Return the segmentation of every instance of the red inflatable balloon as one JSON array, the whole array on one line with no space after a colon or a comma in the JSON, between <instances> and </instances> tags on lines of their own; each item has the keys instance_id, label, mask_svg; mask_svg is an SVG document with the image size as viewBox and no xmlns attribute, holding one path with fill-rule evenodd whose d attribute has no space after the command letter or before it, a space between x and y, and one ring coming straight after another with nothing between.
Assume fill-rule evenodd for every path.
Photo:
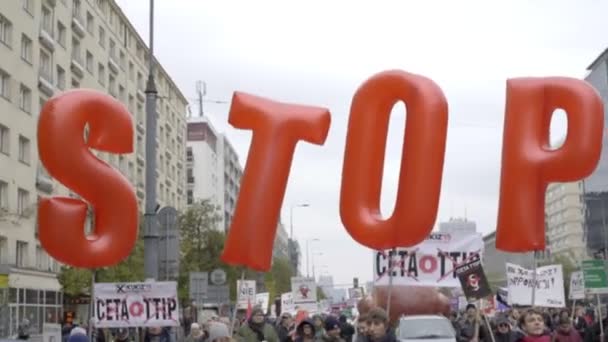
<instances>
[{"instance_id":1,"label":"red inflatable balloon","mask_svg":"<svg viewBox=\"0 0 608 342\"><path fill-rule=\"evenodd\" d=\"M551 182L569 182L583 179L591 174L599 161L602 145L602 136L604 125L604 113L602 100L594 88L582 80L556 77L546 78L520 78L507 80L507 98L504 131L499 207L496 234L496 247L502 250L512 252L525 252L545 249L545 196L547 185ZM567 137L562 147L556 150L549 150L549 129L553 111L559 108L565 109L568 120L568 130Z\"/></svg>"},{"instance_id":2,"label":"red inflatable balloon","mask_svg":"<svg viewBox=\"0 0 608 342\"><path fill-rule=\"evenodd\" d=\"M340 213L344 226L352 237L361 244L376 250L412 246L421 242L430 234L436 219L439 200L447 132L448 114L447 102L440 88L430 79L401 71L386 71L373 76L358 89L352 103L345 149L340 202ZM407 108L407 116L396 205L391 217L383 219L380 212L380 199L385 149L391 110L398 101L403 101Z\"/></svg>"},{"instance_id":3,"label":"red inflatable balloon","mask_svg":"<svg viewBox=\"0 0 608 342\"><path fill-rule=\"evenodd\" d=\"M65 92L47 101L41 111L38 126L38 147L40 159L50 175L86 200L61 197L44 198L40 200L38 210L39 231L41 244L52 257L65 264L86 268L97 268L116 264L129 255L136 241L138 224L138 212L136 196L133 187L123 175L91 153L89 148L112 153L129 153L133 151L133 124L130 114L122 104L110 96L91 90L79 89ZM94 233L86 237L84 227L89 203L94 209ZM88 139L84 139L85 127L88 123L89 130Z\"/></svg>"},{"instance_id":4,"label":"red inflatable balloon","mask_svg":"<svg viewBox=\"0 0 608 342\"><path fill-rule=\"evenodd\" d=\"M268 271L271 265L273 244L293 156L297 142L301 140L320 145L324 144L330 125L330 112L324 108L281 103L235 91L232 101L229 117L229 123L236 128L253 130L253 136L251 145L242 179L233 219L222 256L224 262L236 265L244 265L259 271Z\"/></svg>"},{"instance_id":5,"label":"red inflatable balloon","mask_svg":"<svg viewBox=\"0 0 608 342\"><path fill-rule=\"evenodd\" d=\"M393 285L391 297L390 318L391 322L396 322L402 315L448 315L450 311L449 299L434 288L429 287ZM357 306L358 311L363 314L368 312L372 307L380 307L386 310L387 306L389 286L376 286L371 296L362 299Z\"/></svg>"}]
</instances>

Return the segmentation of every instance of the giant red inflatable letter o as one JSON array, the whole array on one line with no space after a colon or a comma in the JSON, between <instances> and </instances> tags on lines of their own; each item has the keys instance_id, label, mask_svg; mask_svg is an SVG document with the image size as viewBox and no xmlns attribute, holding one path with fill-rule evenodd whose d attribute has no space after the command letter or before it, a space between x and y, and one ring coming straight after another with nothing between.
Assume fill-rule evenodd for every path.
<instances>
[{"instance_id":1,"label":"giant red inflatable letter o","mask_svg":"<svg viewBox=\"0 0 608 342\"><path fill-rule=\"evenodd\" d=\"M322 146L327 136L330 124L330 112L324 108L281 103L239 92L234 93L229 116L229 123L237 128L253 130L253 137L244 172L232 223L230 228L222 258L228 264L245 265L255 270L266 271L270 269L274 239L296 143L301 140Z\"/></svg>"},{"instance_id":2,"label":"giant red inflatable letter o","mask_svg":"<svg viewBox=\"0 0 608 342\"><path fill-rule=\"evenodd\" d=\"M604 124L604 113L602 101L595 89L582 80L556 77L546 78L520 78L507 80L507 96L503 143L501 179L498 218L496 233L496 245L500 250L515 252L545 250L545 192L549 182L566 182L579 180L591 174L599 161L602 145L602 136ZM549 150L549 133L550 123L553 111L558 108L564 109L568 119L568 130L567 137L562 147L556 150Z\"/></svg>"},{"instance_id":3,"label":"giant red inflatable letter o","mask_svg":"<svg viewBox=\"0 0 608 342\"><path fill-rule=\"evenodd\" d=\"M424 240L431 231L436 220L440 191L446 139L448 116L447 103L441 90L431 79L401 71L386 71L373 76L360 87L354 97L352 103L345 150L340 203L340 212L343 224L351 236L358 242L372 249L381 250L390 248L412 246ZM380 198L386 141L391 110L400 99L407 106L407 120L395 210L391 217L385 220L380 215Z\"/></svg>"},{"instance_id":4,"label":"giant red inflatable letter o","mask_svg":"<svg viewBox=\"0 0 608 342\"><path fill-rule=\"evenodd\" d=\"M114 153L129 153L133 151L133 125L130 114L123 105L111 97L97 91L80 89L63 93L47 101L40 115L38 127L38 147L40 159L50 174L64 185L84 198L87 202L78 199L59 197L44 198L40 201L38 211L39 232L41 244L52 257L63 263L78 267L95 268L114 265L129 255L137 239L138 214L137 201L133 187L125 177L90 152L89 148ZM85 236L84 225L89 202L94 207L95 217L93 234ZM88 140L84 141L84 133L87 122L89 126Z\"/></svg>"}]
</instances>

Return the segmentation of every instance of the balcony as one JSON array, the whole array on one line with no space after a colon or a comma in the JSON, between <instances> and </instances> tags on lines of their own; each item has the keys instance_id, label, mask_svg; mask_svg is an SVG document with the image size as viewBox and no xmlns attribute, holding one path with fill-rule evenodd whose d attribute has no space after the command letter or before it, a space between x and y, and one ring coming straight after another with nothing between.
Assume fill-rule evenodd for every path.
<instances>
[{"instance_id":1,"label":"balcony","mask_svg":"<svg viewBox=\"0 0 608 342\"><path fill-rule=\"evenodd\" d=\"M39 166L37 171L36 182L36 188L41 191L46 192L44 193L51 194L52 192L54 187L53 182L51 178L46 171L42 166Z\"/></svg>"},{"instance_id":2,"label":"balcony","mask_svg":"<svg viewBox=\"0 0 608 342\"><path fill-rule=\"evenodd\" d=\"M84 68L82 58L78 53L72 53L71 64L71 69L74 74L80 78L84 77Z\"/></svg>"},{"instance_id":3,"label":"balcony","mask_svg":"<svg viewBox=\"0 0 608 342\"><path fill-rule=\"evenodd\" d=\"M39 73L38 82L38 86L41 92L50 97L53 96L54 92L53 79L52 75L47 71L40 68Z\"/></svg>"},{"instance_id":4,"label":"balcony","mask_svg":"<svg viewBox=\"0 0 608 342\"><path fill-rule=\"evenodd\" d=\"M109 68L113 73L118 74L119 70L119 66L117 62L116 63L116 58L112 52L109 57L108 66Z\"/></svg>"},{"instance_id":5,"label":"balcony","mask_svg":"<svg viewBox=\"0 0 608 342\"><path fill-rule=\"evenodd\" d=\"M138 150L137 153L137 161L138 165L144 166L145 164L145 157L142 150Z\"/></svg>"},{"instance_id":6,"label":"balcony","mask_svg":"<svg viewBox=\"0 0 608 342\"><path fill-rule=\"evenodd\" d=\"M73 13L72 22L72 26L74 33L82 39L85 35L85 28L83 24L83 19L81 14L77 12Z\"/></svg>"},{"instance_id":7,"label":"balcony","mask_svg":"<svg viewBox=\"0 0 608 342\"><path fill-rule=\"evenodd\" d=\"M39 39L40 43L52 52L55 50L55 42L53 37L53 33L52 29L46 28L42 26L41 25L39 35Z\"/></svg>"},{"instance_id":8,"label":"balcony","mask_svg":"<svg viewBox=\"0 0 608 342\"><path fill-rule=\"evenodd\" d=\"M140 88L138 88L136 93L137 97L142 101L144 101L146 97L144 91Z\"/></svg>"},{"instance_id":9,"label":"balcony","mask_svg":"<svg viewBox=\"0 0 608 342\"><path fill-rule=\"evenodd\" d=\"M190 184L194 184L195 179L194 176L190 176L188 177L187 178L187 183Z\"/></svg>"}]
</instances>

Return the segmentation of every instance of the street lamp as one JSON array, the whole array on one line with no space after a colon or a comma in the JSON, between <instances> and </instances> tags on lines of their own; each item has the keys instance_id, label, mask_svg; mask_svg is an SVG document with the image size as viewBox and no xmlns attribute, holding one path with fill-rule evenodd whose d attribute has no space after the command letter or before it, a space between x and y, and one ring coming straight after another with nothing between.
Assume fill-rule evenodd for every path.
<instances>
[{"instance_id":1,"label":"street lamp","mask_svg":"<svg viewBox=\"0 0 608 342\"><path fill-rule=\"evenodd\" d=\"M307 277L311 276L310 275L310 271L309 252L310 254L309 243L312 242L317 242L321 241L317 238L313 238L311 239L307 239L306 242L306 263Z\"/></svg>"},{"instance_id":2,"label":"street lamp","mask_svg":"<svg viewBox=\"0 0 608 342\"><path fill-rule=\"evenodd\" d=\"M312 258L312 275L316 282L315 269L315 256L321 256L324 254L321 252L315 252L317 253L313 253Z\"/></svg>"},{"instance_id":3,"label":"street lamp","mask_svg":"<svg viewBox=\"0 0 608 342\"><path fill-rule=\"evenodd\" d=\"M299 204L296 204L291 206L290 209L290 237L293 241L293 214L294 208L303 207L307 207L311 206L307 203L303 203Z\"/></svg>"}]
</instances>

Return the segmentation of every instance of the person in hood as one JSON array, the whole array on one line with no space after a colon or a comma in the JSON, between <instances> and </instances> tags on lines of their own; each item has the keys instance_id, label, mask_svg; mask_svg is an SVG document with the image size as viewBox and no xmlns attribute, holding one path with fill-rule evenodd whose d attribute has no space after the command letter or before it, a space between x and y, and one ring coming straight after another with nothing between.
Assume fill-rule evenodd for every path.
<instances>
[{"instance_id":1,"label":"person in hood","mask_svg":"<svg viewBox=\"0 0 608 342\"><path fill-rule=\"evenodd\" d=\"M342 314L339 318L341 329L341 337L347 342L352 342L353 335L355 334L355 330L352 324L349 323L346 316Z\"/></svg>"},{"instance_id":2,"label":"person in hood","mask_svg":"<svg viewBox=\"0 0 608 342\"><path fill-rule=\"evenodd\" d=\"M522 314L520 318L520 326L523 331L526 335L520 338L517 342L551 342L551 338L547 332L545 325L545 319L541 312L534 309L529 309Z\"/></svg>"},{"instance_id":3,"label":"person in hood","mask_svg":"<svg viewBox=\"0 0 608 342\"><path fill-rule=\"evenodd\" d=\"M368 313L367 317L368 327L368 341L373 342L397 342L396 336L394 334L390 329L389 319L386 311L379 307L371 309Z\"/></svg>"},{"instance_id":4,"label":"person in hood","mask_svg":"<svg viewBox=\"0 0 608 342\"><path fill-rule=\"evenodd\" d=\"M290 342L291 338L294 328L294 319L290 313L284 312L281 316L277 323L276 328L279 340L279 342Z\"/></svg>"},{"instance_id":5,"label":"person in hood","mask_svg":"<svg viewBox=\"0 0 608 342\"><path fill-rule=\"evenodd\" d=\"M324 326L325 332L322 338L323 341L328 342L345 342L341 336L341 329L340 322L336 318L332 316L328 316L325 320Z\"/></svg>"},{"instance_id":6,"label":"person in hood","mask_svg":"<svg viewBox=\"0 0 608 342\"><path fill-rule=\"evenodd\" d=\"M518 336L516 332L511 329L511 323L507 317L501 317L497 319L496 323L495 338L495 342L514 342L518 340L522 336Z\"/></svg>"},{"instance_id":7,"label":"person in hood","mask_svg":"<svg viewBox=\"0 0 608 342\"><path fill-rule=\"evenodd\" d=\"M279 342L278 336L274 328L270 324L266 323L264 313L262 309L256 306L252 311L248 320L239 328L235 337L237 341L250 342L264 341L269 342Z\"/></svg>"},{"instance_id":8,"label":"person in hood","mask_svg":"<svg viewBox=\"0 0 608 342\"><path fill-rule=\"evenodd\" d=\"M303 319L298 325L296 329L296 333L295 342L312 342L316 341L314 323L308 319Z\"/></svg>"},{"instance_id":9,"label":"person in hood","mask_svg":"<svg viewBox=\"0 0 608 342\"><path fill-rule=\"evenodd\" d=\"M553 339L554 342L582 342L582 338L576 329L572 326L571 321L569 317L564 317L562 316L559 321L556 331L554 332Z\"/></svg>"}]
</instances>

